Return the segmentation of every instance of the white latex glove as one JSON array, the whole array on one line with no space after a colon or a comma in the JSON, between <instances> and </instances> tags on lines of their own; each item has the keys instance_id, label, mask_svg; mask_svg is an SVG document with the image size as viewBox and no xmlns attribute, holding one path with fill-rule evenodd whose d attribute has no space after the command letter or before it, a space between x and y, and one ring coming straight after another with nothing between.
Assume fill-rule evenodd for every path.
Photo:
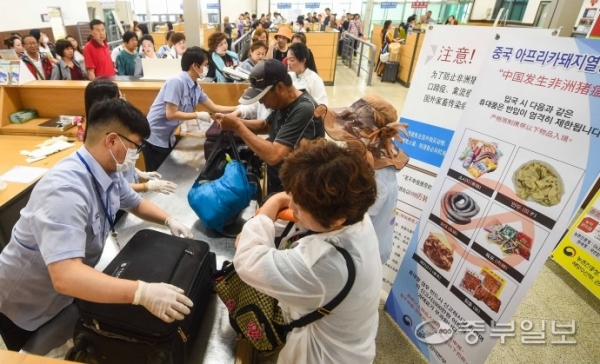
<instances>
[{"instance_id":1,"label":"white latex glove","mask_svg":"<svg viewBox=\"0 0 600 364\"><path fill-rule=\"evenodd\" d=\"M184 122L180 124L180 134L181 136L185 136L187 133L188 127L187 123Z\"/></svg>"},{"instance_id":2,"label":"white latex glove","mask_svg":"<svg viewBox=\"0 0 600 364\"><path fill-rule=\"evenodd\" d=\"M138 280L139 284L134 296L133 305L142 305L154 315L158 317L162 320L169 323L175 320L183 320L185 315L190 313L189 307L193 307L193 302L183 294L183 290L170 284L162 283L148 283Z\"/></svg>"},{"instance_id":3,"label":"white latex glove","mask_svg":"<svg viewBox=\"0 0 600 364\"><path fill-rule=\"evenodd\" d=\"M148 191L153 191L162 193L167 195L173 192L177 189L178 185L172 182L163 180L149 180L147 183L148 187Z\"/></svg>"},{"instance_id":4,"label":"white latex glove","mask_svg":"<svg viewBox=\"0 0 600 364\"><path fill-rule=\"evenodd\" d=\"M138 177L147 180L156 180L161 178L161 175L157 172L156 171L152 172L144 172L136 168L135 167L135 171Z\"/></svg>"},{"instance_id":5,"label":"white latex glove","mask_svg":"<svg viewBox=\"0 0 600 364\"><path fill-rule=\"evenodd\" d=\"M178 237L182 236L186 238L193 238L193 235L191 231L184 225L173 217L169 217L171 218L168 218L165 224L170 230L172 235Z\"/></svg>"},{"instance_id":6,"label":"white latex glove","mask_svg":"<svg viewBox=\"0 0 600 364\"><path fill-rule=\"evenodd\" d=\"M205 122L212 122L212 120L209 113L207 112L196 112L196 118L198 121Z\"/></svg>"}]
</instances>

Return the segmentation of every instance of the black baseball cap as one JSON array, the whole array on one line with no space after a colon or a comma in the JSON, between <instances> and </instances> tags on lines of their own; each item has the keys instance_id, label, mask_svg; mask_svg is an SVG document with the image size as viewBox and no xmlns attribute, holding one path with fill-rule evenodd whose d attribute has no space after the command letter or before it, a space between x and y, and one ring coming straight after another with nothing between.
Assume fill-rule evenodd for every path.
<instances>
[{"instance_id":1,"label":"black baseball cap","mask_svg":"<svg viewBox=\"0 0 600 364\"><path fill-rule=\"evenodd\" d=\"M275 85L280 82L286 82L286 80L289 76L287 66L277 59L269 59L260 62L256 65L249 76L249 80L251 85L244 93L238 101L241 104L247 105L252 104L258 101Z\"/></svg>"}]
</instances>

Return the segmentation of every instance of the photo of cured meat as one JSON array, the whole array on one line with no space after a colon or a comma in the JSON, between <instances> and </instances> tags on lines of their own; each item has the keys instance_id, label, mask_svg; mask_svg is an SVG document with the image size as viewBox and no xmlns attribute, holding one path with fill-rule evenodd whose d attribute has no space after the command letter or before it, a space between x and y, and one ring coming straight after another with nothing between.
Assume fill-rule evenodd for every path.
<instances>
[{"instance_id":1,"label":"photo of cured meat","mask_svg":"<svg viewBox=\"0 0 600 364\"><path fill-rule=\"evenodd\" d=\"M534 160L525 163L516 170L514 174L513 180L516 190L517 196L524 200L530 200L538 203L544 206L554 206L560 203L564 190L562 179L556 170L550 165L542 161Z\"/></svg>"},{"instance_id":2,"label":"photo of cured meat","mask_svg":"<svg viewBox=\"0 0 600 364\"><path fill-rule=\"evenodd\" d=\"M481 272L484 277L482 285L487 291L494 295L499 296L500 293L506 281L500 277L488 268L484 267Z\"/></svg>"},{"instance_id":3,"label":"photo of cured meat","mask_svg":"<svg viewBox=\"0 0 600 364\"><path fill-rule=\"evenodd\" d=\"M448 191L443 197L441 205L441 209L448 219L455 223L462 225L470 224L472 218L480 212L480 207L474 199L465 192Z\"/></svg>"},{"instance_id":4,"label":"photo of cured meat","mask_svg":"<svg viewBox=\"0 0 600 364\"><path fill-rule=\"evenodd\" d=\"M493 172L498 168L499 160L503 155L497 143L495 142L488 142L484 140L475 138L469 138L467 145L458 158L462 163L462 167L467 170L468 173L475 178L477 178L484 174Z\"/></svg>"},{"instance_id":5,"label":"photo of cured meat","mask_svg":"<svg viewBox=\"0 0 600 364\"><path fill-rule=\"evenodd\" d=\"M431 261L437 267L446 271L450 271L453 261L454 248L452 246L447 240L443 234L434 233L430 233L423 245L423 252Z\"/></svg>"},{"instance_id":6,"label":"photo of cured meat","mask_svg":"<svg viewBox=\"0 0 600 364\"><path fill-rule=\"evenodd\" d=\"M482 279L480 275L470 270L467 270L460 284L461 287L467 291L472 294L474 294L478 286L479 287L482 283Z\"/></svg>"},{"instance_id":7,"label":"photo of cured meat","mask_svg":"<svg viewBox=\"0 0 600 364\"><path fill-rule=\"evenodd\" d=\"M497 297L499 297L506 281L495 273L488 267L484 265L479 274L469 268L466 269L460 284L461 288L477 300L481 301L493 311L498 313L501 305L501 300Z\"/></svg>"}]
</instances>

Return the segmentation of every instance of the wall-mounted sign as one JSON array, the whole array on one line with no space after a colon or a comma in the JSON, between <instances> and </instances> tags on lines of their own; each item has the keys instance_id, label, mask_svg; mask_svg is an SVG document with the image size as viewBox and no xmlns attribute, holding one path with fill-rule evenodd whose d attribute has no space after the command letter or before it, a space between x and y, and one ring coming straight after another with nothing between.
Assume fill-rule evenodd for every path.
<instances>
[{"instance_id":1,"label":"wall-mounted sign","mask_svg":"<svg viewBox=\"0 0 600 364\"><path fill-rule=\"evenodd\" d=\"M412 3L411 4L411 8L427 8L428 4L428 2L426 1L417 1Z\"/></svg>"},{"instance_id":2,"label":"wall-mounted sign","mask_svg":"<svg viewBox=\"0 0 600 364\"><path fill-rule=\"evenodd\" d=\"M308 2L305 4L305 8L310 9L316 9L320 8L320 3L318 2Z\"/></svg>"},{"instance_id":3,"label":"wall-mounted sign","mask_svg":"<svg viewBox=\"0 0 600 364\"><path fill-rule=\"evenodd\" d=\"M208 3L207 5L207 9L214 9L218 10L219 8L219 3Z\"/></svg>"},{"instance_id":4,"label":"wall-mounted sign","mask_svg":"<svg viewBox=\"0 0 600 364\"><path fill-rule=\"evenodd\" d=\"M291 3L277 3L277 9L291 9Z\"/></svg>"},{"instance_id":5,"label":"wall-mounted sign","mask_svg":"<svg viewBox=\"0 0 600 364\"><path fill-rule=\"evenodd\" d=\"M393 9L397 7L397 3L395 2L383 2L380 4L380 8L385 9Z\"/></svg>"}]
</instances>

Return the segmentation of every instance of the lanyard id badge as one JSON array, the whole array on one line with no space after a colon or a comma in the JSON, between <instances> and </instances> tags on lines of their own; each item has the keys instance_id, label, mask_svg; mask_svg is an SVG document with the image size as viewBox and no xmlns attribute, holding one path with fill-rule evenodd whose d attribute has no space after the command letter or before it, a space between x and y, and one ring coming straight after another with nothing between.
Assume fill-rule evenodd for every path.
<instances>
[{"instance_id":1,"label":"lanyard id badge","mask_svg":"<svg viewBox=\"0 0 600 364\"><path fill-rule=\"evenodd\" d=\"M95 176L92 172L88 164L77 151L76 153L78 157L84 165L91 176L93 180L94 189L96 193L106 218L109 224L111 235L115 241L120 252L121 247L118 241L118 234L115 229L115 224L114 219L110 213L108 205L109 201L108 200L108 191L107 194L107 200L105 204L101 195L97 180Z\"/></svg>"}]
</instances>

